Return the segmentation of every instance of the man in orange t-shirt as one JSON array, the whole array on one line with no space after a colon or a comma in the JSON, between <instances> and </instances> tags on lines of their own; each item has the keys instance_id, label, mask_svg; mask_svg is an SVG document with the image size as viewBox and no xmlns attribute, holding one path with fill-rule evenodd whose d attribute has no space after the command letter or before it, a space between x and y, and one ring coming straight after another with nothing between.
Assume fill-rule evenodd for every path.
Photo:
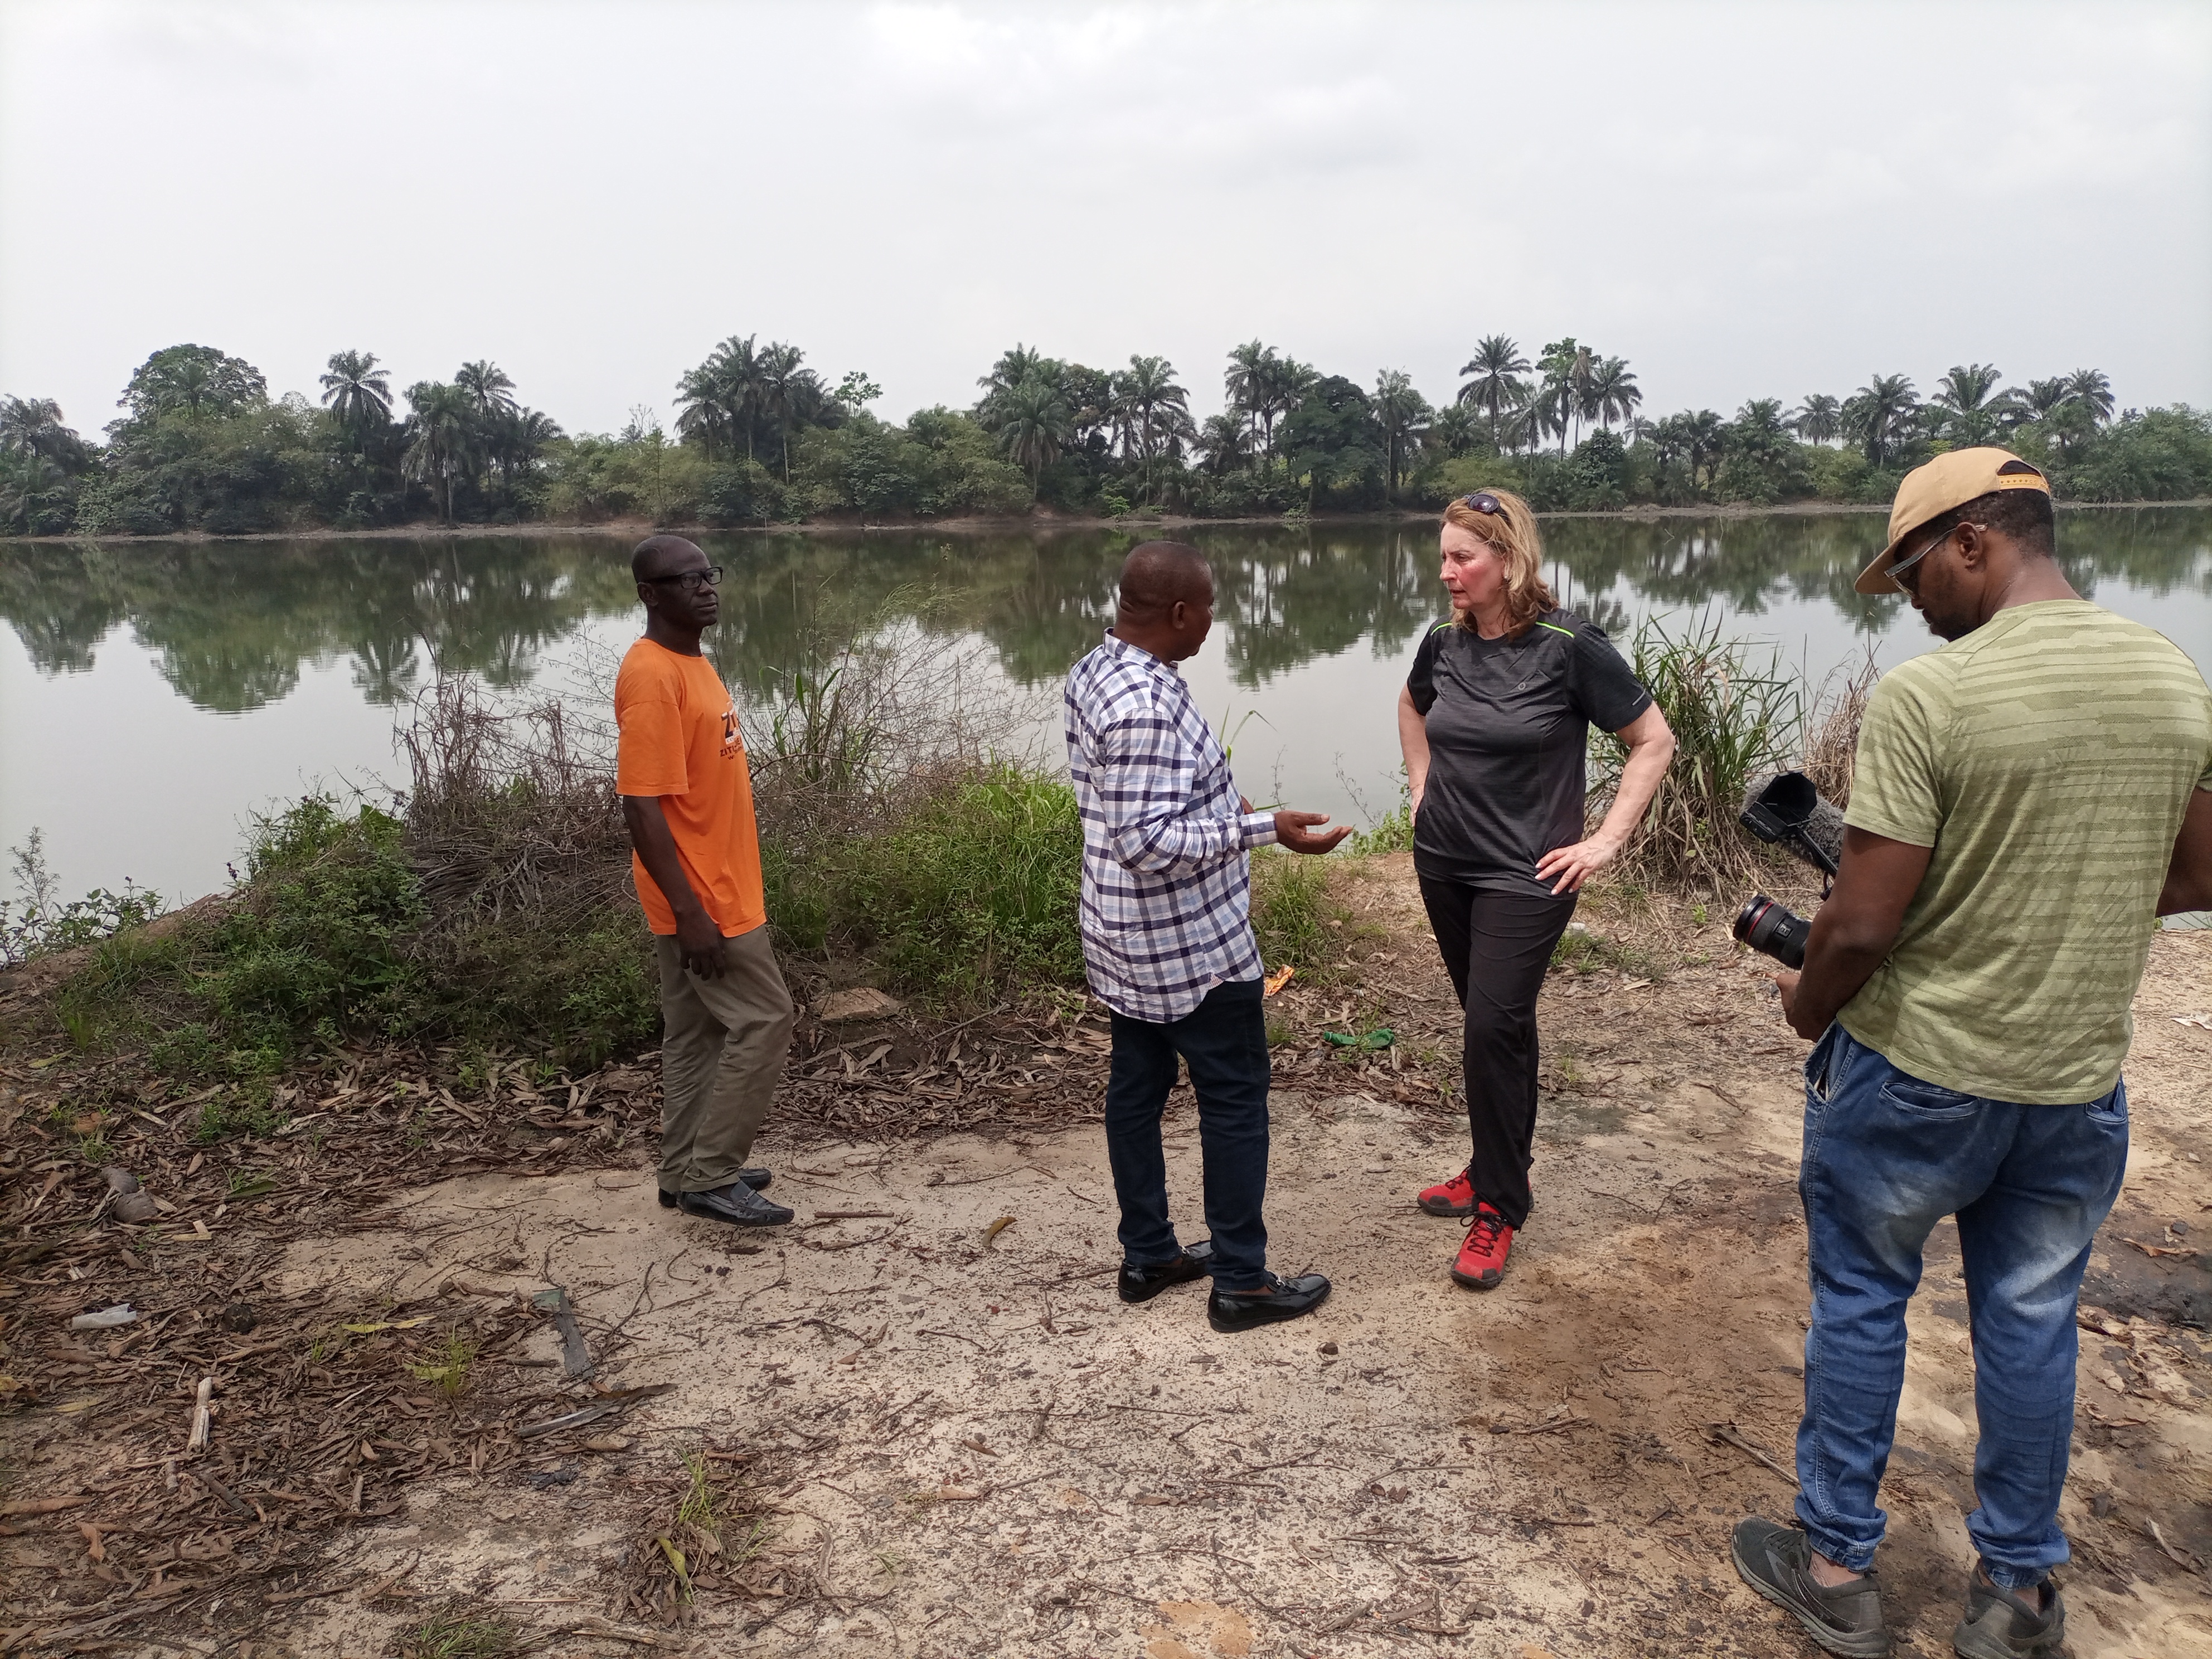
<instances>
[{"instance_id":1,"label":"man in orange t-shirt","mask_svg":"<svg viewBox=\"0 0 2212 1659\"><path fill-rule=\"evenodd\" d=\"M688 539L658 534L640 544L631 562L647 614L645 635L625 653L617 680L617 790L633 845L635 882L654 939L664 1019L660 1204L739 1226L787 1224L794 1212L761 1196L770 1171L745 1163L768 1110L787 1055L795 1012L769 942L749 769L733 702L699 647L702 630L718 619L720 570Z\"/></svg>"}]
</instances>

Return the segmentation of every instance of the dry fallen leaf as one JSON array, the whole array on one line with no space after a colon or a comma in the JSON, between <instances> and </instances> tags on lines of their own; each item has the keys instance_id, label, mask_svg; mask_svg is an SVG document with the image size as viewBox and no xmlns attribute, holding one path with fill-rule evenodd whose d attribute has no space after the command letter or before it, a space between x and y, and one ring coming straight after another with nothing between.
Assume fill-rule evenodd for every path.
<instances>
[{"instance_id":1,"label":"dry fallen leaf","mask_svg":"<svg viewBox=\"0 0 2212 1659\"><path fill-rule=\"evenodd\" d=\"M998 1235L1014 1224L1015 1218L1010 1215L1004 1215L996 1218L988 1226L984 1237L984 1244L988 1247L991 1245Z\"/></svg>"}]
</instances>

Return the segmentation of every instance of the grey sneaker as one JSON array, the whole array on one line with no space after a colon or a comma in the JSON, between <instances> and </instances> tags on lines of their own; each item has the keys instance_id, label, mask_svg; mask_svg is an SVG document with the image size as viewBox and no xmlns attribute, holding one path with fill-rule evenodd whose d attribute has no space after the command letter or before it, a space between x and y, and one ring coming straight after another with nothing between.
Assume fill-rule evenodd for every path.
<instances>
[{"instance_id":1,"label":"grey sneaker","mask_svg":"<svg viewBox=\"0 0 2212 1659\"><path fill-rule=\"evenodd\" d=\"M1970 1586L1965 1616L1954 1632L1954 1650L1964 1659L2027 1659L2056 1653L2064 1638L2064 1607L2057 1586L2046 1578L2042 1585L2026 1591L2007 1590L1989 1582L1978 1566ZM2037 1610L2041 1589L2049 1591L2048 1603Z\"/></svg>"},{"instance_id":2,"label":"grey sneaker","mask_svg":"<svg viewBox=\"0 0 2212 1659\"><path fill-rule=\"evenodd\" d=\"M1891 1652L1891 1639L1883 1620L1875 1575L1871 1571L1846 1584L1832 1589L1821 1587L1810 1575L1810 1546L1805 1532L1750 1516L1738 1523L1733 1533L1731 1555L1740 1575L1749 1587L1795 1617L1812 1639L1826 1651L1851 1659L1882 1659Z\"/></svg>"}]
</instances>

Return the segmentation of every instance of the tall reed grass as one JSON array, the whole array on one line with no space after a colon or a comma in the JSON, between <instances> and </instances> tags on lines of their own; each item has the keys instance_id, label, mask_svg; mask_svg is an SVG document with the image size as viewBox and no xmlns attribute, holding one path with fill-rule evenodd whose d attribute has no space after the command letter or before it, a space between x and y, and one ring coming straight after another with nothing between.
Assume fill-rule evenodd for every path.
<instances>
[{"instance_id":1,"label":"tall reed grass","mask_svg":"<svg viewBox=\"0 0 2212 1659\"><path fill-rule=\"evenodd\" d=\"M1676 738L1675 757L1640 822L1638 834L1618 866L1616 878L1648 884L1703 886L1722 893L1747 879L1763 860L1759 844L1741 830L1737 820L1746 787L1754 775L1789 765L1797 744L1806 708L1802 681L1783 665L1778 651L1723 635L1720 617L1707 612L1676 635L1650 619L1638 627L1628 652L1633 672L1650 690ZM1627 747L1609 733L1594 733L1590 817L1601 818L1618 789Z\"/></svg>"}]
</instances>

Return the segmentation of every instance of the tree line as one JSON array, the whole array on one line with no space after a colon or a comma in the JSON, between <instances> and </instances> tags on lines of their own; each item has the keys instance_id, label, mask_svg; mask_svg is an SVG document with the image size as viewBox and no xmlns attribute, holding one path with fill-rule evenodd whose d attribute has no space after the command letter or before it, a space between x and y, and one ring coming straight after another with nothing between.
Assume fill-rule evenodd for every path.
<instances>
[{"instance_id":1,"label":"tree line","mask_svg":"<svg viewBox=\"0 0 2212 1659\"><path fill-rule=\"evenodd\" d=\"M2187 406L2120 410L2106 374L2087 368L2008 386L1994 364L1954 365L1923 396L1906 374L1876 374L1850 393L1747 400L1730 418L1708 408L1650 418L1629 362L1570 337L1532 354L1499 333L1480 338L1449 401L1432 406L1402 370L1383 370L1366 386L1253 339L1226 354L1221 413L1195 419L1188 387L1165 357L1133 354L1122 368L1095 368L1017 343L981 375L972 406L921 409L896 424L870 411L882 389L859 370L830 386L795 344L732 335L677 380L672 434L642 405L618 434L574 434L518 400L514 380L489 360L463 363L447 380L419 380L397 394L374 353L333 353L314 400L297 392L272 399L260 370L215 348L185 343L154 353L132 375L101 443L82 437L52 399L0 396L0 532L151 535L400 525L627 520L727 526L839 518L870 522L1026 514L1267 517L1431 507L1484 484L1518 488L1542 510L1606 510L1634 505L1887 501L1903 472L1946 447L2002 441L2046 467L2064 499L2178 500L2212 494L2212 418Z\"/></svg>"}]
</instances>

